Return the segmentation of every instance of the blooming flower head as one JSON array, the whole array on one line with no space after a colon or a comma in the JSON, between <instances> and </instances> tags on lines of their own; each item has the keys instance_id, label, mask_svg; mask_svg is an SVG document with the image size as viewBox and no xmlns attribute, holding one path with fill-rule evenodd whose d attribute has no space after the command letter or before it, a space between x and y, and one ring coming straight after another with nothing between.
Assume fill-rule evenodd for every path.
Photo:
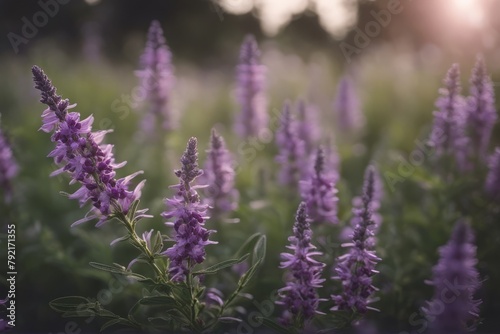
<instances>
[{"instance_id":1,"label":"blooming flower head","mask_svg":"<svg viewBox=\"0 0 500 334\"><path fill-rule=\"evenodd\" d=\"M210 147L207 153L207 158L204 171L204 180L208 185L207 191L208 195L206 199L212 213L221 212L229 212L235 210L238 205L238 192L235 188L235 173L232 164L232 160L230 152L226 148L224 140L222 136L212 129L210 141Z\"/></svg>"},{"instance_id":2,"label":"blooming flower head","mask_svg":"<svg viewBox=\"0 0 500 334\"><path fill-rule=\"evenodd\" d=\"M264 92L266 68L260 62L260 51L253 35L247 35L240 49L239 63L237 66L237 100L240 107L240 111L237 117L235 125L235 130L238 135L243 138L251 136L257 136L260 130L265 129L268 123L267 100Z\"/></svg>"},{"instance_id":3,"label":"blooming flower head","mask_svg":"<svg viewBox=\"0 0 500 334\"><path fill-rule=\"evenodd\" d=\"M292 253L281 253L282 262L280 268L287 269L287 278L286 286L279 290L279 299L276 303L283 306L285 310L280 320L284 325L289 326L296 324L303 325L306 321L311 319L315 314L320 312L317 309L320 301L322 301L318 296L317 289L321 287L324 281L321 276L324 264L314 259L315 256L322 255L322 253L315 250L315 246L311 244L311 240L312 232L310 226L310 222L307 215L307 206L303 201L299 206L296 216L295 223L293 229L293 236L289 237L290 244L289 248Z\"/></svg>"},{"instance_id":4,"label":"blooming flower head","mask_svg":"<svg viewBox=\"0 0 500 334\"><path fill-rule=\"evenodd\" d=\"M42 70L35 65L32 70L35 86L41 93L41 102L49 107L42 113L43 123L41 130L48 133L53 132L51 139L57 146L49 155L60 168L50 175L55 175L65 172L69 173L71 177L71 184L78 182L82 186L68 198L79 200L81 206L91 200L93 208L86 217L76 222L72 226L92 219L99 218L98 227L117 214L127 214L133 202L139 198L145 181L140 182L133 192L128 189L130 180L142 172L137 172L124 178L117 180L115 170L121 167L126 163L116 164L112 152L112 146L101 144L105 134L110 131L91 132L93 118L92 116L80 121L80 114L76 112L68 112L76 105L69 105L68 99L64 100L56 93L56 89ZM138 210L137 218L146 217L145 210Z\"/></svg>"},{"instance_id":5,"label":"blooming flower head","mask_svg":"<svg viewBox=\"0 0 500 334\"><path fill-rule=\"evenodd\" d=\"M338 126L341 131L348 132L362 128L365 122L361 109L359 97L358 98L354 84L349 76L344 76L340 81L338 85L336 97L334 103L334 109L336 116Z\"/></svg>"},{"instance_id":6,"label":"blooming flower head","mask_svg":"<svg viewBox=\"0 0 500 334\"><path fill-rule=\"evenodd\" d=\"M142 129L144 133L153 133L155 129L155 124L162 122L163 129L168 130L172 129L176 127L171 106L171 93L175 78L173 73L172 56L170 51L166 43L160 23L154 19L151 24L148 32L146 46L143 53L140 58L140 70L136 71L136 75L139 77L141 87L144 92L149 110L144 116L142 122Z\"/></svg>"},{"instance_id":7,"label":"blooming flower head","mask_svg":"<svg viewBox=\"0 0 500 334\"><path fill-rule=\"evenodd\" d=\"M435 104L438 110L434 112L434 121L429 143L436 151L437 156L447 155L455 158L460 169L465 169L465 149L466 141L464 129L465 124L464 103L464 99L460 94L461 90L460 81L460 72L458 64L453 64L449 70L444 80L445 87L440 90L441 96L437 99Z\"/></svg>"},{"instance_id":8,"label":"blooming flower head","mask_svg":"<svg viewBox=\"0 0 500 334\"><path fill-rule=\"evenodd\" d=\"M193 137L188 142L187 147L181 159L181 169L175 171L175 175L179 178L179 184L172 186L176 191L176 195L172 198L164 200L168 210L162 213L162 217L173 220L166 223L167 226L172 226L175 231L175 244L162 253L170 258L170 262L169 272L173 281L185 281L192 267L196 264L202 263L205 259L205 245L217 243L209 240L210 234L216 231L208 230L204 227L205 222L208 218L206 214L209 205L201 203L200 198L196 190L204 186L192 185L193 181L198 177L204 173L198 166L197 140Z\"/></svg>"},{"instance_id":9,"label":"blooming flower head","mask_svg":"<svg viewBox=\"0 0 500 334\"><path fill-rule=\"evenodd\" d=\"M336 305L331 310L341 310L354 311L361 314L366 313L368 309L372 309L369 305L372 301L371 295L377 290L372 284L372 276L377 273L375 266L380 259L376 256L373 246L374 224L372 213L372 202L377 198L375 180L375 167L369 166L365 173L362 201L363 205L359 208L354 207L353 212L357 222L351 237L351 242L343 245L343 247L349 247L349 252L339 257L335 269L337 275L331 278L342 282L342 293L338 295L333 295L332 298Z\"/></svg>"},{"instance_id":10,"label":"blooming flower head","mask_svg":"<svg viewBox=\"0 0 500 334\"><path fill-rule=\"evenodd\" d=\"M15 160L13 155L11 146L7 137L0 127L0 185L3 190L5 202L8 203L12 200L12 182L13 178L17 175L18 171L18 166Z\"/></svg>"},{"instance_id":11,"label":"blooming flower head","mask_svg":"<svg viewBox=\"0 0 500 334\"><path fill-rule=\"evenodd\" d=\"M338 223L337 212L337 206L338 198L336 194L338 191L335 186L337 181L336 173L330 171L329 166L325 165L328 161L325 156L324 148L318 148L315 159L314 170L309 177L305 180L300 181L300 185L302 198L306 204L310 218L315 222L319 222Z\"/></svg>"},{"instance_id":12,"label":"blooming flower head","mask_svg":"<svg viewBox=\"0 0 500 334\"><path fill-rule=\"evenodd\" d=\"M468 224L460 220L456 225L450 239L447 244L439 249L440 257L439 261L433 269L433 279L428 283L434 286L435 293L433 298L423 310L432 322L431 326L436 334L447 333L459 334L468 332L468 327L473 327L479 316L479 305L482 301L474 299L474 294L480 285L478 272L475 267L477 263L476 256L476 248L474 244L474 235Z\"/></svg>"},{"instance_id":13,"label":"blooming flower head","mask_svg":"<svg viewBox=\"0 0 500 334\"><path fill-rule=\"evenodd\" d=\"M485 189L486 192L489 197L496 200L500 200L500 147L497 147L492 155L491 155L489 163L489 170L486 178Z\"/></svg>"},{"instance_id":14,"label":"blooming flower head","mask_svg":"<svg viewBox=\"0 0 500 334\"><path fill-rule=\"evenodd\" d=\"M278 147L279 153L276 159L281 166L279 174L279 182L283 185L288 185L293 187L297 186L307 162L305 158L304 142L297 137L296 124L290 111L290 107L288 102L285 102L280 120L280 125L276 134L276 142Z\"/></svg>"},{"instance_id":15,"label":"blooming flower head","mask_svg":"<svg viewBox=\"0 0 500 334\"><path fill-rule=\"evenodd\" d=\"M478 57L470 79L470 95L467 99L466 112L467 124L467 128L473 151L482 158L485 158L487 151L493 127L496 121L497 117L495 106L495 98L493 84L487 72L485 63L483 57Z\"/></svg>"}]
</instances>

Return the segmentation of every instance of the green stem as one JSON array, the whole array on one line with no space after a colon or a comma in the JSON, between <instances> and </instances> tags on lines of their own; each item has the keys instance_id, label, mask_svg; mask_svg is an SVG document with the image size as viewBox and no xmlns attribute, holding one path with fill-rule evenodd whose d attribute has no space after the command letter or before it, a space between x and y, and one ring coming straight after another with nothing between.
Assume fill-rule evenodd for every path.
<instances>
[{"instance_id":1,"label":"green stem","mask_svg":"<svg viewBox=\"0 0 500 334\"><path fill-rule=\"evenodd\" d=\"M133 245L140 249L143 254L147 256L148 262L154 271L155 271L156 275L161 281L166 282L166 278L164 273L158 266L155 262L155 258L153 253L149 250L146 244L137 234L135 230L135 227L125 214L119 211L116 215L119 220L123 223L126 228L128 232Z\"/></svg>"},{"instance_id":2,"label":"green stem","mask_svg":"<svg viewBox=\"0 0 500 334\"><path fill-rule=\"evenodd\" d=\"M201 332L201 330L197 323L196 306L196 300L194 290L193 277L190 269L189 272L186 276L186 283L189 289L190 295L190 314L191 318L190 320L192 325L191 326L193 330L197 332ZM188 268L191 268L191 260L188 260Z\"/></svg>"}]
</instances>

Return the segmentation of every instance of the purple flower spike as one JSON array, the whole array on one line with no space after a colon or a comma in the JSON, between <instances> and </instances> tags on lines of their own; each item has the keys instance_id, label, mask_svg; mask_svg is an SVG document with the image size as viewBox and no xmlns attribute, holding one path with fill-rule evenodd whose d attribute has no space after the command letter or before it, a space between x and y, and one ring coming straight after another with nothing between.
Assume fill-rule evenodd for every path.
<instances>
[{"instance_id":1,"label":"purple flower spike","mask_svg":"<svg viewBox=\"0 0 500 334\"><path fill-rule=\"evenodd\" d=\"M486 178L485 189L486 192L490 198L496 200L500 200L500 147L497 147L494 152L490 158L489 165L489 171Z\"/></svg>"},{"instance_id":2,"label":"purple flower spike","mask_svg":"<svg viewBox=\"0 0 500 334\"><path fill-rule=\"evenodd\" d=\"M12 182L13 178L17 175L18 171L18 166L14 158L10 144L7 137L0 128L0 185L3 190L4 194L5 203L9 203L12 199L12 189L13 191Z\"/></svg>"},{"instance_id":3,"label":"purple flower spike","mask_svg":"<svg viewBox=\"0 0 500 334\"><path fill-rule=\"evenodd\" d=\"M359 97L357 95L355 87L350 77L344 76L339 83L336 96L334 103L334 108L336 115L337 123L340 130L345 132L349 132L361 129L365 122L364 115L362 114Z\"/></svg>"},{"instance_id":4,"label":"purple flower spike","mask_svg":"<svg viewBox=\"0 0 500 334\"><path fill-rule=\"evenodd\" d=\"M279 153L276 159L281 166L279 177L280 184L294 187L298 186L304 167L307 162L305 155L304 142L297 137L296 124L291 113L289 103L285 102L280 120L280 125L276 134L276 142L278 147Z\"/></svg>"},{"instance_id":5,"label":"purple flower spike","mask_svg":"<svg viewBox=\"0 0 500 334\"><path fill-rule=\"evenodd\" d=\"M230 152L226 149L223 137L216 132L215 129L212 129L210 143L210 148L207 152L207 158L204 173L204 180L208 185L207 191L208 195L207 199L207 203L210 207L211 214L234 211L237 207L239 194L235 187L235 174L232 163L232 158Z\"/></svg>"},{"instance_id":6,"label":"purple flower spike","mask_svg":"<svg viewBox=\"0 0 500 334\"><path fill-rule=\"evenodd\" d=\"M321 136L321 132L318 121L318 110L315 106L309 105L302 100L300 100L297 104L298 119L297 122L297 133L299 138L304 141L305 149L308 154L313 152L313 148L315 147L319 140Z\"/></svg>"},{"instance_id":7,"label":"purple flower spike","mask_svg":"<svg viewBox=\"0 0 500 334\"><path fill-rule=\"evenodd\" d=\"M314 171L310 177L306 180L300 181L301 194L304 202L306 203L309 215L314 222L318 222L338 223L337 212L337 206L338 198L336 194L338 191L335 186L337 180L336 173L329 171L329 166L326 165L327 161L324 150L319 147L315 158Z\"/></svg>"},{"instance_id":8,"label":"purple flower spike","mask_svg":"<svg viewBox=\"0 0 500 334\"><path fill-rule=\"evenodd\" d=\"M205 222L208 218L206 215L208 205L200 203L200 198L196 190L205 186L193 186L191 183L204 172L198 168L198 163L197 140L193 137L188 142L187 147L181 159L181 169L175 171L175 175L179 178L179 185L170 186L178 191L173 198L165 200L165 204L169 210L162 213L162 217L169 219L173 219L173 222L167 222L166 225L174 227L175 233L175 244L162 253L170 258L170 264L169 271L172 280L178 282L185 281L188 274L194 265L201 263L205 260L205 246L209 244L215 244L218 242L210 241L209 237L213 230L207 230L204 226Z\"/></svg>"},{"instance_id":9,"label":"purple flower spike","mask_svg":"<svg viewBox=\"0 0 500 334\"><path fill-rule=\"evenodd\" d=\"M371 296L377 290L372 284L372 276L377 273L374 266L381 260L376 255L373 247L374 223L372 209L374 200L378 197L376 184L376 172L374 166L369 166L365 173L362 201L362 208L353 208L353 213L356 218L357 223L351 238L351 242L341 246L345 247L349 247L349 252L339 257L335 269L337 276L332 277L332 279L341 281L343 290L341 294L331 296L336 305L331 310L339 310L354 311L361 314L365 313L370 309L374 309L368 306L372 301Z\"/></svg>"},{"instance_id":10,"label":"purple flower spike","mask_svg":"<svg viewBox=\"0 0 500 334\"><path fill-rule=\"evenodd\" d=\"M435 104L439 111L434 111L434 123L429 142L429 145L435 148L437 156L447 155L455 158L460 169L463 170L467 168L465 160L465 150L466 140L465 136L464 99L460 94L461 90L460 81L460 72L458 64L453 64L446 76L444 80L445 87L440 90L441 95L437 100Z\"/></svg>"},{"instance_id":11,"label":"purple flower spike","mask_svg":"<svg viewBox=\"0 0 500 334\"><path fill-rule=\"evenodd\" d=\"M142 130L147 134L153 133L158 122L162 123L163 129L168 130L175 128L176 124L174 121L171 106L171 91L175 80L173 72L172 57L171 53L166 43L160 23L154 19L151 24L148 32L146 46L140 60L140 70L136 71L136 75L139 77L141 87L144 91L149 110L142 120Z\"/></svg>"},{"instance_id":12,"label":"purple flower spike","mask_svg":"<svg viewBox=\"0 0 500 334\"><path fill-rule=\"evenodd\" d=\"M379 174L375 167L372 167L373 171L373 197L369 204L371 212L373 223L372 229L374 234L377 234L379 228L382 222L382 217L378 212L380 208L383 197L383 183ZM354 214L350 222L350 226L344 228L344 229L341 233L341 241L347 241L351 239L355 228L359 224L361 216ZM364 204L362 196L358 196L353 198L352 202L353 208L353 212L356 210L361 210ZM371 236L367 242L373 247L376 241L376 236Z\"/></svg>"},{"instance_id":13,"label":"purple flower spike","mask_svg":"<svg viewBox=\"0 0 500 334\"><path fill-rule=\"evenodd\" d=\"M67 111L76 105L69 105L68 99L64 100L56 93L56 89L46 75L38 66L34 66L32 70L35 87L41 91L41 102L49 107L42 113L43 123L41 130L45 132L53 132L51 139L57 146L49 155L61 168L52 173L51 176L66 172L70 174L72 179L70 185L77 182L81 184L81 188L68 197L79 200L81 207L89 200L93 203L93 209L82 219L76 222L72 226L97 218L100 219L96 226L101 226L116 214L127 214L133 202L141 197L141 190L145 181L140 182L133 192L128 190L130 180L142 172L137 172L124 178L115 180L116 170L126 163L116 164L112 153L112 146L101 144L105 134L110 131L91 132L93 117L91 116L84 120L80 120L80 113ZM145 209L137 212L136 218L147 217Z\"/></svg>"},{"instance_id":14,"label":"purple flower spike","mask_svg":"<svg viewBox=\"0 0 500 334\"><path fill-rule=\"evenodd\" d=\"M496 121L497 117L495 106L495 99L492 81L487 73L486 67L483 57L478 57L476 64L472 72L470 80L470 95L467 100L466 112L468 131L470 138L473 152L482 159L486 159L487 151L493 127Z\"/></svg>"},{"instance_id":15,"label":"purple flower spike","mask_svg":"<svg viewBox=\"0 0 500 334\"><path fill-rule=\"evenodd\" d=\"M265 95L265 78L266 70L265 66L260 63L260 52L254 36L248 35L241 46L239 62L237 69L237 100L240 106L240 112L236 120L235 127L235 131L242 139L251 136L258 136L259 131L266 128L268 123L267 104L267 99Z\"/></svg>"},{"instance_id":16,"label":"purple flower spike","mask_svg":"<svg viewBox=\"0 0 500 334\"><path fill-rule=\"evenodd\" d=\"M326 280L320 278L323 269L325 265L314 259L315 256L322 255L311 243L312 232L310 226L310 222L307 216L307 206L303 201L299 206L296 216L295 223L293 229L293 236L289 237L290 245L288 247L293 253L281 253L282 261L280 267L288 270L287 275L287 282L285 287L279 290L279 295L280 299L275 303L284 306L285 310L280 320L286 327L297 323L301 327L306 321L311 319L316 313L321 313L317 310L319 302L323 300L318 297L317 289L322 287L322 283Z\"/></svg>"},{"instance_id":17,"label":"purple flower spike","mask_svg":"<svg viewBox=\"0 0 500 334\"><path fill-rule=\"evenodd\" d=\"M477 263L473 232L467 223L460 221L456 225L448 243L439 249L440 257L439 261L433 269L433 279L428 283L434 286L435 292L434 297L423 310L427 316L432 322L431 326L435 334L448 333L459 334L467 332L474 327L479 318L479 306L482 301L473 299L475 292L480 287L479 274L475 267Z\"/></svg>"}]
</instances>

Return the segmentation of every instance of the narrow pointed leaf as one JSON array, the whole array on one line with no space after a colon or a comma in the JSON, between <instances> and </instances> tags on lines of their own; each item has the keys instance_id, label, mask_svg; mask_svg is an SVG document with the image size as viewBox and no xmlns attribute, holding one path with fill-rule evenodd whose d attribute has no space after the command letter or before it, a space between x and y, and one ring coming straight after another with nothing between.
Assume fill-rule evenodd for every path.
<instances>
[{"instance_id":1,"label":"narrow pointed leaf","mask_svg":"<svg viewBox=\"0 0 500 334\"><path fill-rule=\"evenodd\" d=\"M242 262L250 255L246 254L237 259L232 259L226 260L214 265L204 269L194 272L193 271L193 275L212 274L214 274L221 270Z\"/></svg>"}]
</instances>

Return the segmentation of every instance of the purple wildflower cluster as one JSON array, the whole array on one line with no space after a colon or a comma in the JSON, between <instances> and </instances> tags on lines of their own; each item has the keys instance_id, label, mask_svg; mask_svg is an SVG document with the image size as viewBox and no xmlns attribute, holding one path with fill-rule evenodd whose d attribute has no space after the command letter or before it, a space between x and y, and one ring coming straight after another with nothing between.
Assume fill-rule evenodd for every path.
<instances>
[{"instance_id":1,"label":"purple wildflower cluster","mask_svg":"<svg viewBox=\"0 0 500 334\"><path fill-rule=\"evenodd\" d=\"M464 129L465 123L464 99L461 93L459 64L453 64L449 70L443 82L445 87L440 90L441 95L437 100L435 104L438 110L434 112L434 122L429 144L436 150L436 155L441 156L445 155L454 156L461 170L465 168L465 147L466 141Z\"/></svg>"},{"instance_id":2,"label":"purple wildflower cluster","mask_svg":"<svg viewBox=\"0 0 500 334\"><path fill-rule=\"evenodd\" d=\"M279 153L276 159L281 166L279 174L279 180L280 184L296 187L302 176L306 167L303 165L307 164L307 159L305 159L305 152L304 141L298 137L297 129L297 125L290 110L290 106L288 102L285 102L280 119L280 125L276 134L276 141L279 151Z\"/></svg>"},{"instance_id":3,"label":"purple wildflower cluster","mask_svg":"<svg viewBox=\"0 0 500 334\"><path fill-rule=\"evenodd\" d=\"M207 198L207 203L210 207L210 212L229 212L235 210L238 205L238 200L239 194L235 187L235 174L231 154L227 149L224 140L222 136L212 129L210 141L210 147L207 151L207 158L204 171L204 180L208 185L207 192L209 196Z\"/></svg>"},{"instance_id":4,"label":"purple wildflower cluster","mask_svg":"<svg viewBox=\"0 0 500 334\"><path fill-rule=\"evenodd\" d=\"M11 146L7 137L5 133L0 128L0 185L3 190L5 203L9 203L12 198L12 182L13 178L17 175L18 171L18 166L14 158Z\"/></svg>"},{"instance_id":5,"label":"purple wildflower cluster","mask_svg":"<svg viewBox=\"0 0 500 334\"><path fill-rule=\"evenodd\" d=\"M337 212L337 206L338 198L336 194L338 191L335 186L337 181L337 175L328 170L327 161L323 148L318 148L315 159L314 170L308 179L300 181L300 188L303 201L306 203L309 215L313 221L318 222L338 223Z\"/></svg>"},{"instance_id":6,"label":"purple wildflower cluster","mask_svg":"<svg viewBox=\"0 0 500 334\"><path fill-rule=\"evenodd\" d=\"M115 180L116 169L122 167L125 163L116 164L112 151L112 145L101 144L105 134L110 131L103 131L91 132L93 116L80 121L80 113L67 111L76 105L69 105L69 101L56 94L56 89L42 70L38 66L34 66L32 70L35 86L41 93L41 102L49 107L42 114L43 124L40 129L46 133L53 132L51 139L57 146L49 155L61 167L50 175L57 175L67 171L71 176L71 184L78 182L82 187L68 197L72 199L77 199L82 207L89 200L93 203L93 208L86 217L76 222L72 226L94 219L98 218L99 220L96 226L100 226L118 213L126 214L135 200L139 199L145 181L141 181L133 191L128 190L130 180L142 172L137 172L124 178ZM138 211L139 216L144 214L148 209Z\"/></svg>"},{"instance_id":7,"label":"purple wildflower cluster","mask_svg":"<svg viewBox=\"0 0 500 334\"><path fill-rule=\"evenodd\" d=\"M284 325L289 326L298 321L302 323L312 318L317 313L321 313L317 310L320 301L323 301L318 297L317 289L321 287L324 280L320 277L325 264L319 262L312 257L323 254L315 250L315 246L311 244L311 240L312 232L310 226L310 222L307 215L307 205L302 202L297 210L295 222L293 229L293 235L287 239L292 243L288 247L293 253L281 253L282 261L280 267L288 270L288 279L285 287L279 290L280 299L276 303L284 306L285 310L282 316L281 321Z\"/></svg>"},{"instance_id":8,"label":"purple wildflower cluster","mask_svg":"<svg viewBox=\"0 0 500 334\"><path fill-rule=\"evenodd\" d=\"M373 246L374 227L375 223L373 219L373 202L377 200L381 195L377 193L378 190L375 183L376 171L373 166L369 166L365 173L362 202L363 202L362 208L354 208L353 213L357 223L351 238L351 243L343 244L344 247L349 247L349 252L339 257L337 265L335 269L337 275L331 278L342 282L343 293L337 295L333 295L332 298L336 305L331 310L354 310L361 314L372 308L368 306L372 301L370 296L377 290L372 284L372 276L377 273L375 266L380 259L376 256Z\"/></svg>"},{"instance_id":9,"label":"purple wildflower cluster","mask_svg":"<svg viewBox=\"0 0 500 334\"><path fill-rule=\"evenodd\" d=\"M490 158L489 165L489 171L486 178L485 189L489 197L496 200L500 200L500 149L498 146Z\"/></svg>"},{"instance_id":10,"label":"purple wildflower cluster","mask_svg":"<svg viewBox=\"0 0 500 334\"><path fill-rule=\"evenodd\" d=\"M438 111L434 112L434 123L429 144L436 149L437 156L445 155L454 157L460 171L470 171L481 161L486 160L489 143L493 127L497 117L495 107L495 100L492 81L487 73L483 58L479 56L470 79L470 96L464 98L461 94L459 65L455 63L449 70L444 81L445 88L441 89L441 97L437 98L436 105Z\"/></svg>"},{"instance_id":11,"label":"purple wildflower cluster","mask_svg":"<svg viewBox=\"0 0 500 334\"><path fill-rule=\"evenodd\" d=\"M491 135L497 116L495 108L495 99L492 81L487 73L486 67L483 57L478 57L475 67L474 66L470 80L470 95L467 100L466 111L466 120L468 133L471 144L471 153L478 156L484 160L486 156Z\"/></svg>"},{"instance_id":12,"label":"purple wildflower cluster","mask_svg":"<svg viewBox=\"0 0 500 334\"><path fill-rule=\"evenodd\" d=\"M181 159L181 169L175 171L175 175L179 178L179 184L172 186L177 192L173 198L168 198L164 201L169 211L162 212L162 217L169 219L173 219L173 222L167 222L166 225L174 227L175 233L175 244L162 253L170 259L170 263L169 272L173 281L185 281L188 274L192 267L196 264L202 263L205 259L205 245L218 243L209 240L210 234L216 231L211 230L207 230L204 225L207 218L206 213L209 206L200 202L200 198L196 190L205 186L195 185L191 183L204 172L198 168L197 140L194 137L189 139L186 149Z\"/></svg>"},{"instance_id":13,"label":"purple wildflower cluster","mask_svg":"<svg viewBox=\"0 0 500 334\"><path fill-rule=\"evenodd\" d=\"M136 73L140 80L140 84L146 93L146 98L149 109L148 113L143 117L142 124L142 129L144 133L154 133L155 125L160 119L164 130L174 129L176 125L173 119L173 115L171 105L171 92L175 79L173 74L172 55L166 43L160 23L154 19L151 24L148 32L146 46L140 60L140 69Z\"/></svg>"},{"instance_id":14,"label":"purple wildflower cluster","mask_svg":"<svg viewBox=\"0 0 500 334\"><path fill-rule=\"evenodd\" d=\"M433 269L433 279L428 283L434 286L435 292L434 297L423 310L431 321L433 330L435 334L448 333L458 334L465 333L478 321L480 300L474 300L474 293L480 286L479 275L475 267L477 263L473 232L466 222L460 221L455 227L449 242L439 250L440 260Z\"/></svg>"},{"instance_id":15,"label":"purple wildflower cluster","mask_svg":"<svg viewBox=\"0 0 500 334\"><path fill-rule=\"evenodd\" d=\"M239 62L237 69L237 100L241 109L235 124L235 131L243 138L251 136L257 136L261 130L265 128L268 124L267 105L267 99L264 92L266 67L260 63L260 52L254 36L248 35L241 46Z\"/></svg>"},{"instance_id":16,"label":"purple wildflower cluster","mask_svg":"<svg viewBox=\"0 0 500 334\"><path fill-rule=\"evenodd\" d=\"M349 132L362 128L365 122L361 109L359 97L357 95L354 84L351 78L346 75L340 81L338 85L336 96L334 103L334 110L336 114L337 122L340 131Z\"/></svg>"}]
</instances>

